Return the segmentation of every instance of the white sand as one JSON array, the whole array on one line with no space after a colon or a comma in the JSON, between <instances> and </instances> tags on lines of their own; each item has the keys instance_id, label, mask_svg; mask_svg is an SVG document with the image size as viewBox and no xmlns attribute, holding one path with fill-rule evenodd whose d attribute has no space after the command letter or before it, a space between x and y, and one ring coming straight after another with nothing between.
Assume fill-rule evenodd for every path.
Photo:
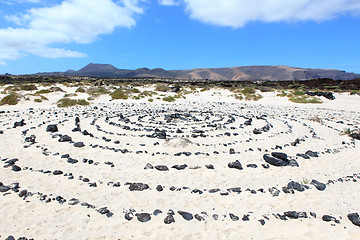
<instances>
[{"instance_id":1,"label":"white sand","mask_svg":"<svg viewBox=\"0 0 360 240\"><path fill-rule=\"evenodd\" d=\"M360 178L345 178L360 173L360 142L340 134L346 128L360 128L360 96L351 96L347 94L335 94L336 100L332 101L324 99L322 104L297 104L276 96L276 93L262 93L264 98L256 102L235 100L230 92L218 89L188 95L172 103L165 103L154 96L155 101L151 104L146 99L109 101L111 97L104 95L95 99L90 106L59 109L55 104L65 93L61 92L45 94L49 101L38 103L22 100L17 106L0 106L0 111L10 111L0 114L0 130L5 131L0 136L0 159L20 159L15 163L23 169L19 172L12 171L11 167L4 168L5 161L0 162L0 182L6 185L19 182L20 191L25 189L35 195L21 198L12 190L0 194L0 240L8 236L44 239L360 239L360 228L352 224L346 216L350 213L360 213ZM277 167L263 168L265 150L285 152L290 158L297 160L299 167ZM61 142L45 129L50 124L58 124L59 134L67 134L76 142L84 142L85 148L75 148L72 143ZM134 217L130 222L123 217L131 208L138 213L153 213L157 208L163 212L144 224ZM286 194L281 190L291 181L306 184L310 189L292 194ZM197 117L199 121L190 118L186 121L179 119L166 123L163 115L180 111ZM307 212L308 218L282 220L275 218L273 214L283 214L287 211ZM148 132L143 129L153 127L167 130L168 140L145 137L154 133L154 128ZM188 222L178 214L179 210L201 215L205 221L192 220ZM130 191L125 182L149 184L150 189L142 191ZM320 191L310 184L312 178L324 183L334 179L334 184L327 184L325 191ZM93 134L95 138L73 131L75 116L79 116L81 129ZM61 196L67 201L61 205L57 200L47 203L41 201L39 192L51 198ZM38 170L58 170L73 174L74 179L69 180L67 176L42 173ZM140 131L130 131L111 125L105 119L107 115L115 123L141 129ZM167 166L170 171L143 170L147 163ZM296 153L304 153L309 150L319 152L320 156L307 159L296 157ZM68 204L71 197L93 205L95 209ZM272 126L269 131L258 135L253 134L253 129L265 126L267 120ZM174 211L175 223L165 225L164 220L170 208ZM24 139L32 134L36 135L36 143L25 149ZM243 170L228 168L228 162L241 161ZM206 137L190 137L194 129L205 130ZM114 214L109 218L96 211L105 206ZM67 163L67 159L60 156L66 153L79 161L76 165ZM322 215L330 215L336 218L340 223L322 221ZM253 117L252 125L239 128L246 120L243 116ZM79 179L79 175L87 178L98 187L91 187ZM179 171L170 167L177 164L188 164L188 168ZM13 128L14 121L25 120L26 126ZM58 85L68 93L74 93L77 88ZM273 186L280 190L279 196L273 196L269 191ZM235 187L241 187L242 192L238 194L226 190ZM119 120L119 113L129 118L130 124ZM173 155L180 152L192 152L191 157ZM83 158L94 160L98 165L83 163ZM239 217L239 221L233 221L229 216L230 212ZM298 138L305 140L294 146L289 145ZM111 149L129 149L129 153L116 152ZM89 95L82 93L74 98L86 99ZM170 191L171 186L178 188L189 187L180 191ZM215 120L214 124L220 124L218 128L205 125ZM113 187L109 182L120 182L121 187ZM165 187L161 193L155 189L159 184ZM234 117L234 123L226 124L230 115ZM242 221L242 216L249 214L250 221ZM205 164L212 164L215 170L206 169ZM248 190L258 190L262 188L264 193L257 191L254 195ZM210 193L209 188L222 190L216 193ZM247 168L247 164L256 164L258 168ZM110 149L92 148L97 144ZM314 117L321 119L322 123L311 121ZM190 193L195 189L201 189L203 193ZM174 132L179 128L183 128L184 134ZM234 149L237 154L229 154L230 148ZM255 119L264 114L268 115L263 119ZM210 155L195 155L196 151ZM218 214L218 220L213 219L212 214ZM259 223L261 219L265 220L264 227ZM21 132L29 128L25 137ZM114 167L107 165L107 161L114 163ZM317 217L310 216L310 212L316 213ZM144 116L141 123L137 116ZM274 150L277 145L284 148ZM103 137L112 141L106 143ZM335 181L341 177L343 182ZM232 136L225 136L226 131ZM222 196L226 191L229 195Z\"/></svg>"}]
</instances>

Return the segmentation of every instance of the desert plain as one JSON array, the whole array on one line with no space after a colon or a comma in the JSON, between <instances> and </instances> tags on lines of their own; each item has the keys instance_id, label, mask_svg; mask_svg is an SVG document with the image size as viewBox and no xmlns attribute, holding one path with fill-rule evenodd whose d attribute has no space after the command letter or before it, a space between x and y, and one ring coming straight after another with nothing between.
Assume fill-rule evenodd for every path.
<instances>
[{"instance_id":1,"label":"desert plain","mask_svg":"<svg viewBox=\"0 0 360 240\"><path fill-rule=\"evenodd\" d=\"M360 95L347 92L334 93L335 100L319 97L320 103L298 103L290 101L285 92L275 89L271 91L255 91L257 101L240 97L227 89L217 88L202 89L184 88L181 94L158 88L154 85L128 87L126 97L115 98L105 92L116 91L116 87L108 86L101 87L55 84L48 86L37 84L35 90L17 90L19 101L16 105L1 105L0 111L0 239L72 239L350 239L360 239L360 141L349 135L360 129ZM65 98L74 100L84 99L86 103L74 106L60 106L59 100ZM4 98L13 86L4 84L0 89L0 98Z\"/></svg>"}]
</instances>

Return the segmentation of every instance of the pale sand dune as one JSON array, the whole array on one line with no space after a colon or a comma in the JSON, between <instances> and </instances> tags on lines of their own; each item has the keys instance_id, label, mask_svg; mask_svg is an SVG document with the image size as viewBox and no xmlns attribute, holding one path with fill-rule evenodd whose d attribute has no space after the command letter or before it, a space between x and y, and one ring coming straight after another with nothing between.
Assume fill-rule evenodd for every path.
<instances>
[{"instance_id":1,"label":"pale sand dune","mask_svg":"<svg viewBox=\"0 0 360 240\"><path fill-rule=\"evenodd\" d=\"M147 99L110 101L108 94L95 99L90 106L59 109L55 103L66 93L60 92L46 94L49 100L39 104L23 100L16 106L0 106L0 130L5 131L0 136L0 183L13 189L0 193L0 239L5 239L9 236L41 239L360 239L360 228L351 223L347 217L349 213L360 213L359 197L360 183L360 142L340 133L346 128L360 128L360 97L337 93L334 101L323 99L324 103L314 105L293 103L272 93L261 93L265 97L258 102L238 101L228 91L216 89L208 91L186 95L186 99L180 99L173 103L165 103L159 99L150 104ZM282 152L298 162L299 167L288 166L264 168L263 155L272 152ZM151 213L151 220L143 223L138 221L136 217L129 221L125 219L125 213L129 213L131 208L137 213ZM302 192L286 193L282 190L291 180L309 187ZM281 220L277 215L288 211L306 212L306 218ZM83 142L85 146L77 149L73 143L58 142L58 134L69 135L74 142ZM148 183L149 189L131 192L125 183ZM166 131L167 139L152 138L147 136L155 133L156 128ZM319 191L310 183L312 178L327 185L325 191ZM79 117L81 130L89 132L92 136L72 131L75 127L75 117ZM169 171L159 171L155 169L143 169L148 163L154 166L163 165L168 167ZM187 211L200 219L185 220L177 211ZM21 171L15 172L12 166L6 167L6 160L18 158L14 165L21 167ZM296 155L303 154L309 150L317 152L319 156L305 159ZM170 224L163 223L170 209L174 211L174 222ZM228 164L237 160L241 163L243 170L229 168ZM60 131L53 133L47 132L45 127L55 123ZM166 122L165 114L180 113L179 117ZM268 124L272 125L260 134L253 134L254 127L260 129ZM23 140L32 135L36 135L36 141L33 145ZM58 85L68 93L74 93L77 88ZM26 126L13 128L14 122L25 120ZM330 215L340 222L322 220L323 215ZM71 164L63 154L68 154L79 162ZM176 170L171 166L187 164L185 170ZM99 210L105 207L113 214L99 214ZM28 193L25 198L17 196L25 188ZM247 118L253 119L250 126L243 125ZM78 94L77 99L86 99L88 94ZM70 205L72 197L79 200L78 204ZM311 121L315 116L321 119L322 123ZM54 170L61 170L63 174L53 175ZM241 188L241 193L234 192L231 188ZM158 209L163 212L156 216L152 213ZM164 187L163 191L157 191L158 184ZM87 209L83 202L95 206ZM203 136L193 130L204 130ZM291 145L296 139L300 140L296 146ZM248 215L249 221L243 221L244 215ZM250 164L255 164L257 168L246 167ZM280 192L274 195L273 186ZM214 169L207 169L208 164L213 165ZM184 133L176 133L177 129L182 129ZM183 152L192 154L176 156ZM214 213L218 216L217 221L213 217ZM79 179L89 178L88 182ZM259 220L266 221L264 226ZM19 183L18 188L12 183ZM215 188L220 191L212 193Z\"/></svg>"}]
</instances>

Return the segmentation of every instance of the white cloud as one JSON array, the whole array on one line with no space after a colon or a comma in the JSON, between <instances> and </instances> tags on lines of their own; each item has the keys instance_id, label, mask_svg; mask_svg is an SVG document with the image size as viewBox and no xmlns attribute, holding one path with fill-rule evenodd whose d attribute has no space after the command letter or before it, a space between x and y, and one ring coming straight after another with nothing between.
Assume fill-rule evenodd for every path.
<instances>
[{"instance_id":1,"label":"white cloud","mask_svg":"<svg viewBox=\"0 0 360 240\"><path fill-rule=\"evenodd\" d=\"M179 4L177 1L173 0L159 0L159 4L161 5L168 6L174 6Z\"/></svg>"},{"instance_id":2,"label":"white cloud","mask_svg":"<svg viewBox=\"0 0 360 240\"><path fill-rule=\"evenodd\" d=\"M142 13L142 9L138 6L138 0L123 0L116 3L111 0L65 0L60 4L52 7L34 8L30 9L24 14L6 16L7 20L19 25L19 28L6 28L0 29L0 62L4 62L4 60L12 60L20 58L29 54L50 58L69 57L81 57L86 56L86 54L74 51L58 48L51 47L51 45L58 44L66 44L73 43L86 44L95 41L99 35L112 33L116 27L125 27L130 28L136 24L134 15Z\"/></svg>"},{"instance_id":3,"label":"white cloud","mask_svg":"<svg viewBox=\"0 0 360 240\"><path fill-rule=\"evenodd\" d=\"M321 21L328 20L343 14L360 14L360 0L221 0L184 0L187 10L190 14L191 18L199 20L202 22L221 26L242 27L251 21L276 22L285 21L289 22L304 21Z\"/></svg>"}]
</instances>

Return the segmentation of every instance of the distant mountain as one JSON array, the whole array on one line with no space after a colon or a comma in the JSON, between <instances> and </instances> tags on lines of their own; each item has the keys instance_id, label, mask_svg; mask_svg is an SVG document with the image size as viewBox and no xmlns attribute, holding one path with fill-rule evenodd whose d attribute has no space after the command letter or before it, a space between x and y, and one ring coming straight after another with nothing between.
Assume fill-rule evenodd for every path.
<instances>
[{"instance_id":1,"label":"distant mountain","mask_svg":"<svg viewBox=\"0 0 360 240\"><path fill-rule=\"evenodd\" d=\"M109 64L95 64L91 63L77 71L69 70L61 74L72 76L107 77L105 78L166 78L190 80L202 79L215 80L230 80L234 81L257 80L286 81L307 80L321 78L328 78L336 80L351 80L356 78L360 78L360 74L350 73L344 71L332 69L312 69L298 68L283 66L248 66L224 68L204 68L185 70L165 70L161 68L150 69L146 68L141 68L134 70L119 69ZM52 76L54 73L50 73Z\"/></svg>"}]
</instances>

